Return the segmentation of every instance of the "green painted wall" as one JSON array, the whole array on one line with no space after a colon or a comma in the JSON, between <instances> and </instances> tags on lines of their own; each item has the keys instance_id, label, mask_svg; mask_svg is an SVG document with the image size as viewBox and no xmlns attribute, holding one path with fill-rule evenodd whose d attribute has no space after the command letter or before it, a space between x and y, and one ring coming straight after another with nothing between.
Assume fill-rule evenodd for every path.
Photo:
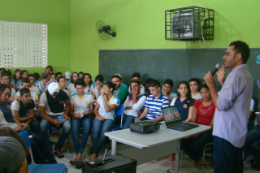
<instances>
[{"instance_id":1,"label":"green painted wall","mask_svg":"<svg viewBox=\"0 0 260 173\"><path fill-rule=\"evenodd\" d=\"M70 70L70 23L70 0L0 0L0 20L17 21L23 22L46 23L48 24L48 64L53 66L55 72L60 71L65 72L66 70ZM38 72L40 73L44 71L44 68L27 68L29 72Z\"/></svg>"},{"instance_id":2,"label":"green painted wall","mask_svg":"<svg viewBox=\"0 0 260 173\"><path fill-rule=\"evenodd\" d=\"M72 62L71 67L72 71L82 71L91 73L94 76L98 74L99 68L99 49L163 49L168 48L172 49L177 48L199 48L199 42L166 41L164 34L164 11L168 9L172 9L191 6L199 6L195 1L191 0L94 0L71 0L71 58ZM215 37L214 41L210 41L207 46L209 48L226 48L230 42L239 39L247 42L250 47L260 47L259 35L260 31L260 12L259 8L260 4L260 0L250 0L246 1L242 0L198 0L196 1L208 8L215 9ZM102 20L113 28L118 33L117 37L104 41L97 34L95 28L95 24L97 20Z\"/></svg>"}]
</instances>

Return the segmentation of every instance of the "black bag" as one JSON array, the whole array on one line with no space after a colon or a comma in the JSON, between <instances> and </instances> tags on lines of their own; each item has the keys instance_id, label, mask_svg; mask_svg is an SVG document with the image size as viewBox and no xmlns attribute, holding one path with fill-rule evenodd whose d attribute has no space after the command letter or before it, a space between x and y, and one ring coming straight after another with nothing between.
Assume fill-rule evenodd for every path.
<instances>
[{"instance_id":1,"label":"black bag","mask_svg":"<svg viewBox=\"0 0 260 173\"><path fill-rule=\"evenodd\" d=\"M118 154L110 156L109 156L104 159L104 161L100 160L98 160L95 162L84 162L83 165L82 169L82 173L136 173L137 161L123 156Z\"/></svg>"}]
</instances>

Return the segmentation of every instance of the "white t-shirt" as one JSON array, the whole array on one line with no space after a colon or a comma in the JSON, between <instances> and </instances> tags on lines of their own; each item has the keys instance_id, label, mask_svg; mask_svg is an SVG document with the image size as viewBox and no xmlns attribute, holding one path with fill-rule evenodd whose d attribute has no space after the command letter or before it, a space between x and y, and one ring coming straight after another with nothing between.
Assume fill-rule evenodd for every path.
<instances>
[{"instance_id":1,"label":"white t-shirt","mask_svg":"<svg viewBox=\"0 0 260 173\"><path fill-rule=\"evenodd\" d=\"M100 94L97 88L96 86L92 92L95 94L96 100L103 92L103 88L101 89Z\"/></svg>"},{"instance_id":2,"label":"white t-shirt","mask_svg":"<svg viewBox=\"0 0 260 173\"><path fill-rule=\"evenodd\" d=\"M124 108L128 107L132 107L132 110L124 110L124 115L135 116L133 117L138 117L138 115L136 111L140 111L142 109L144 105L146 100L146 96L145 96L140 97L141 94L138 96L141 98L137 98L138 100L134 105L133 102L132 94L131 96L127 96L127 97L124 103ZM130 97L132 98L129 98Z\"/></svg>"},{"instance_id":3,"label":"white t-shirt","mask_svg":"<svg viewBox=\"0 0 260 173\"><path fill-rule=\"evenodd\" d=\"M78 93L77 92L77 91L74 85L74 83L70 83L68 86L68 87L70 90L70 96L72 96Z\"/></svg>"},{"instance_id":4,"label":"white t-shirt","mask_svg":"<svg viewBox=\"0 0 260 173\"><path fill-rule=\"evenodd\" d=\"M29 87L30 91L35 91L36 94L40 94L40 91L38 87L34 85L30 88Z\"/></svg>"},{"instance_id":5,"label":"white t-shirt","mask_svg":"<svg viewBox=\"0 0 260 173\"><path fill-rule=\"evenodd\" d=\"M192 98L195 100L197 100L202 99L202 98L199 92L194 96L192 94Z\"/></svg>"},{"instance_id":6,"label":"white t-shirt","mask_svg":"<svg viewBox=\"0 0 260 173\"><path fill-rule=\"evenodd\" d=\"M144 94L145 92L145 87L141 84L140 94ZM131 87L130 85L128 89L128 90L130 94L132 94Z\"/></svg>"},{"instance_id":7,"label":"white t-shirt","mask_svg":"<svg viewBox=\"0 0 260 173\"><path fill-rule=\"evenodd\" d=\"M81 114L85 111L89 111L90 107L90 105L93 101L94 100L92 95L89 95L85 93L84 97L81 100L78 95L73 95L70 99L71 104L73 104L74 108L74 113L80 113L80 114L83 118L83 114Z\"/></svg>"},{"instance_id":8,"label":"white t-shirt","mask_svg":"<svg viewBox=\"0 0 260 173\"><path fill-rule=\"evenodd\" d=\"M177 93L173 92L171 92L171 94L169 96L165 95L168 99L169 101L170 104L172 100L178 97ZM163 92L162 93L163 95Z\"/></svg>"},{"instance_id":9,"label":"white t-shirt","mask_svg":"<svg viewBox=\"0 0 260 173\"><path fill-rule=\"evenodd\" d=\"M92 92L94 89L94 85L92 83L90 87L88 86L84 88L84 92L87 94L92 94Z\"/></svg>"},{"instance_id":10,"label":"white t-shirt","mask_svg":"<svg viewBox=\"0 0 260 173\"><path fill-rule=\"evenodd\" d=\"M250 107L250 111L254 111L255 106L255 102L252 98L251 100Z\"/></svg>"},{"instance_id":11,"label":"white t-shirt","mask_svg":"<svg viewBox=\"0 0 260 173\"><path fill-rule=\"evenodd\" d=\"M109 112L107 112L105 108L103 103L102 96L99 96L97 100L97 102L98 102L100 106L98 111L100 115L101 117L102 115L102 118L106 119L110 119L114 120L115 109ZM107 102L108 105L113 105L113 104L117 106L118 106L120 102L118 98L113 95L111 99L108 101Z\"/></svg>"},{"instance_id":12,"label":"white t-shirt","mask_svg":"<svg viewBox=\"0 0 260 173\"><path fill-rule=\"evenodd\" d=\"M11 87L11 95L12 97L16 97L16 93L15 89Z\"/></svg>"}]
</instances>

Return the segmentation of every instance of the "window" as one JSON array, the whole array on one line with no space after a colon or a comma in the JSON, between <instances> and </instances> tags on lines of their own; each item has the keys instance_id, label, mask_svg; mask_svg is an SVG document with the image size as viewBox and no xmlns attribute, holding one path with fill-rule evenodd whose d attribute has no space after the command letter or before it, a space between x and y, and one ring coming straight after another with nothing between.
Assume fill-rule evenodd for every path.
<instances>
[{"instance_id":1,"label":"window","mask_svg":"<svg viewBox=\"0 0 260 173\"><path fill-rule=\"evenodd\" d=\"M47 49L47 24L33 23L18 22L6 21L0 21L0 67L10 68L15 67L30 67L34 68L41 67L46 67L48 63L47 62L48 59L47 54L48 50Z\"/></svg>"}]
</instances>

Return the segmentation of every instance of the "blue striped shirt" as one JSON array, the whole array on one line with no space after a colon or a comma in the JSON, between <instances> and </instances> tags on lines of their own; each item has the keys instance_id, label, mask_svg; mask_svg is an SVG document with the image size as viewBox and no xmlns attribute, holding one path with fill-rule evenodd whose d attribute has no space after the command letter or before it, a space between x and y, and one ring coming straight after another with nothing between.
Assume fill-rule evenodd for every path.
<instances>
[{"instance_id":1,"label":"blue striped shirt","mask_svg":"<svg viewBox=\"0 0 260 173\"><path fill-rule=\"evenodd\" d=\"M169 101L167 97L162 94L161 94L158 99L154 99L156 98L152 95L148 96L145 103L145 108L148 108L149 109L147 114L146 117L146 118L150 119L154 119L158 117L160 117L161 113L161 109L162 107L166 107L169 106Z\"/></svg>"}]
</instances>

